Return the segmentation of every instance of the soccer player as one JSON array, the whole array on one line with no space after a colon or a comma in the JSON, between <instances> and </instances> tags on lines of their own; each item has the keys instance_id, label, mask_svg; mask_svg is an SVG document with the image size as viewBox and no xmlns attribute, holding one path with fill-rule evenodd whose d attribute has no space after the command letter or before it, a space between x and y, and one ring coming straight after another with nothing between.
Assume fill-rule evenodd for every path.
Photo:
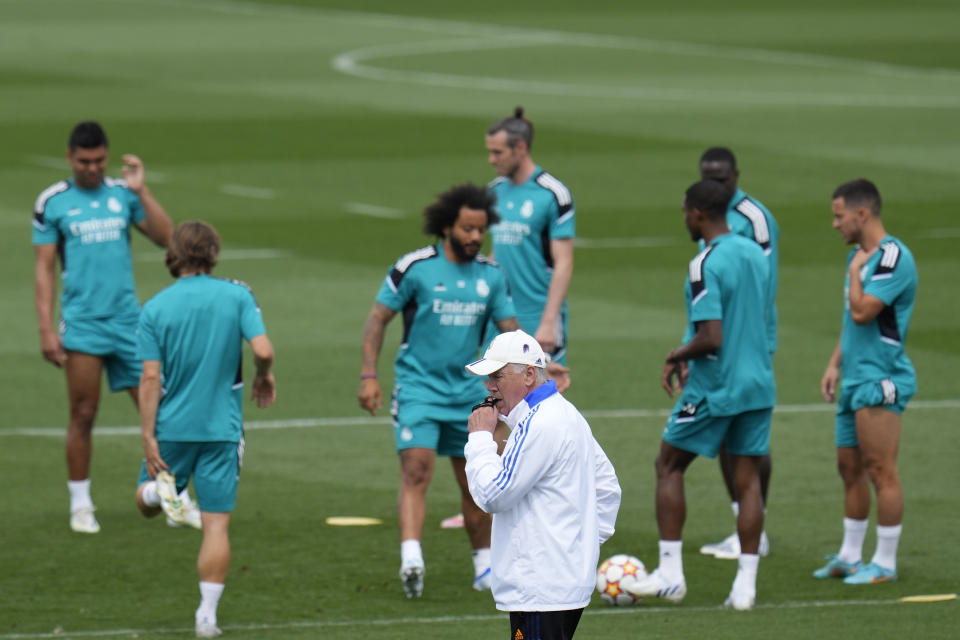
<instances>
[{"instance_id":1,"label":"soccer player","mask_svg":"<svg viewBox=\"0 0 960 640\"><path fill-rule=\"evenodd\" d=\"M123 155L123 181L105 176L110 151L107 136L97 122L80 122L70 134L66 156L73 170L73 178L57 182L43 191L36 200L33 224L33 243L35 250L35 299L42 354L48 362L65 369L69 404L69 420L66 437L66 455L70 501L70 527L75 532L96 533L100 530L90 492L90 467L92 448L92 430L99 403L102 372L105 368L111 391L128 390L136 404L140 367L136 354L136 333L139 307L135 292L130 247L130 226L134 226L160 247L168 245L173 224L147 186L143 162L136 155ZM59 331L54 328L55 266L59 256L63 288Z\"/></svg>"},{"instance_id":2,"label":"soccer player","mask_svg":"<svg viewBox=\"0 0 960 640\"><path fill-rule=\"evenodd\" d=\"M242 404L242 340L250 341L256 370L252 385L252 396L259 408L270 406L276 398L275 380L271 371L274 355L258 306L249 288L242 282L211 277L221 247L216 231L204 222L184 222L175 228L165 263L176 281L145 303L139 322L139 352L144 362L140 386L140 413L144 452L136 496L137 506L147 518L164 511L173 520L182 523L187 515L179 495L192 475L201 514L203 537L197 563L201 601L195 613L195 629L197 637L215 637L222 633L217 626L217 606L223 590L230 559L229 523L235 503L243 449Z\"/></svg>"},{"instance_id":3,"label":"soccer player","mask_svg":"<svg viewBox=\"0 0 960 640\"><path fill-rule=\"evenodd\" d=\"M766 308L766 328L772 357L778 346L778 315L775 301L778 287L779 226L771 213L763 204L743 191L738 185L739 172L734 154L728 148L714 147L705 151L700 159L699 171L702 179L720 182L734 193L728 206L726 217L731 232L741 235L757 243L764 250L769 270L769 284ZM701 553L723 559L737 559L740 553L739 538L736 528L728 537L719 542L704 545L700 549ZM727 452L725 447L721 447L718 457L723 478L730 498L735 521L740 511L733 476L733 457ZM761 457L760 466L761 495L766 509L772 467L770 453ZM759 554L765 557L769 552L769 541L765 531L761 535Z\"/></svg>"},{"instance_id":4,"label":"soccer player","mask_svg":"<svg viewBox=\"0 0 960 640\"><path fill-rule=\"evenodd\" d=\"M475 358L489 320L503 332L518 329L515 314L502 270L479 252L488 226L499 219L493 208L493 197L483 188L468 183L448 189L424 210L424 231L440 241L402 256L389 270L364 326L361 384L358 394L359 406L373 414L382 406L382 392L377 376L377 364L387 323L400 311L403 317L403 340L395 360L395 384L391 404L401 475L398 509L401 543L401 579L407 598L421 596L425 569L421 541L426 509L426 493L434 471L436 455L449 456L461 493L461 504L474 559L476 590L486 590L490 584L490 518L474 504L469 492L465 471L464 447L467 440L467 422L472 406L486 395L481 381L465 372L463 364Z\"/></svg>"},{"instance_id":5,"label":"soccer player","mask_svg":"<svg viewBox=\"0 0 960 640\"><path fill-rule=\"evenodd\" d=\"M886 233L881 217L882 200L876 186L866 179L857 179L840 185L833 193L833 225L847 244L855 246L848 258L842 331L821 381L821 393L828 402L837 401L835 436L838 468L844 487L844 534L839 552L812 575L817 578L842 577L847 584L866 584L897 580L896 554L902 527L904 501L896 463L901 431L901 415L916 389L916 375L904 349L917 288L917 273L913 255L901 241ZM862 548L868 524L871 483L877 495L877 547L869 564L862 564ZM837 399L837 382L842 376L842 387Z\"/></svg>"},{"instance_id":6,"label":"soccer player","mask_svg":"<svg viewBox=\"0 0 960 640\"><path fill-rule=\"evenodd\" d=\"M678 389L681 394L667 422L656 465L656 514L660 536L658 569L629 589L636 595L680 602L687 592L682 562L682 530L685 518L684 472L697 455L715 456L722 444L734 458L734 482L740 501L738 528L741 549L736 576L725 606L740 610L754 608L759 544L764 515L759 485L760 458L767 453L775 391L764 317L768 285L767 260L758 244L728 230L726 213L731 193L722 183L703 179L687 189L683 205L685 223L694 241L704 240L706 247L690 263L685 290L688 326L683 344L668 353L660 381L671 398Z\"/></svg>"},{"instance_id":7,"label":"soccer player","mask_svg":"<svg viewBox=\"0 0 960 640\"><path fill-rule=\"evenodd\" d=\"M534 336L554 363L565 364L567 340L567 307L566 298L574 267L575 210L571 192L563 183L535 163L530 154L534 135L533 124L524 117L523 107L517 107L513 116L499 120L488 128L485 139L488 159L498 176L488 187L496 195L496 208L501 220L490 228L494 257L507 275L520 326ZM561 393L569 386L569 377L565 373L555 378Z\"/></svg>"},{"instance_id":8,"label":"soccer player","mask_svg":"<svg viewBox=\"0 0 960 640\"><path fill-rule=\"evenodd\" d=\"M529 334L519 330L496 336L482 358L465 366L473 375L488 376L486 386L495 403L475 409L468 420L469 438L465 449L468 483L478 505L492 515L492 591L498 609L510 612L511 638L570 640L595 587L600 545L613 535L622 492L613 467L580 412L558 392L555 381L546 379L546 354ZM512 429L504 454L498 457L494 436L499 414L505 416Z\"/></svg>"}]
</instances>

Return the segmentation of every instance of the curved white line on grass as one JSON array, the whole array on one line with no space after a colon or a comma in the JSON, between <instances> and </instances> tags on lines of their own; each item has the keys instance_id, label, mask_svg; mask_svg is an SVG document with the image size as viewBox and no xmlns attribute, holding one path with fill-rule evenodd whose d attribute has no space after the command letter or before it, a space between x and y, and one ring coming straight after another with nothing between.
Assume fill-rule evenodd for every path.
<instances>
[{"instance_id":1,"label":"curved white line on grass","mask_svg":"<svg viewBox=\"0 0 960 640\"><path fill-rule=\"evenodd\" d=\"M594 238L576 237L574 243L577 248L588 249L609 249L675 246L681 243L682 238L666 237L637 237L607 238Z\"/></svg>"},{"instance_id":2,"label":"curved white line on grass","mask_svg":"<svg viewBox=\"0 0 960 640\"><path fill-rule=\"evenodd\" d=\"M330 417L244 422L244 430L271 430L278 429L385 425L391 423L390 418L358 416L359 417ZM605 409L585 410L581 412L587 419L626 419L663 418L670 415L671 409ZM12 436L63 437L64 427L21 427L10 429L0 429L0 437ZM833 413L836 409L834 404L824 403L778 405L774 410L774 414L821 413ZM909 404L911 410L951 409L960 408L960 399L943 399L945 400L914 401ZM139 426L97 426L94 430L94 435L115 436L140 435L141 431Z\"/></svg>"},{"instance_id":3,"label":"curved white line on grass","mask_svg":"<svg viewBox=\"0 0 960 640\"><path fill-rule=\"evenodd\" d=\"M885 77L924 78L943 80L960 80L960 71L950 68L930 68L811 53L667 40L637 36L626 36L546 29L538 29L488 23L414 16L277 4L267 5L239 0L207 0L200 4L192 0L139 0L144 4L164 4L197 11L206 11L242 15L297 18L314 17L321 21L337 20L376 27L413 29L447 35L456 34L467 37L512 38L520 39L547 38L559 43L646 51L656 53L666 52L681 55L777 63L785 65L842 70Z\"/></svg>"},{"instance_id":4,"label":"curved white line on grass","mask_svg":"<svg viewBox=\"0 0 960 640\"><path fill-rule=\"evenodd\" d=\"M219 625L225 631L261 631L291 629L312 629L358 627L373 627L407 625L421 625L504 620L508 619L508 613L492 613L420 617L378 618L350 620L283 621L270 623L226 624ZM81 631L68 631L58 628L52 632L0 634L0 640L30 640L46 638L69 638L123 636L136 637L149 634L193 634L193 627L174 628L108 629ZM698 612L724 611L723 606L689 606L663 605L657 606L640 605L632 607L588 607L582 614L586 616L628 615L644 615L668 612L674 615ZM849 599L822 601L791 601L780 603L758 603L754 609L764 610L842 607L904 606L896 599Z\"/></svg>"},{"instance_id":5,"label":"curved white line on grass","mask_svg":"<svg viewBox=\"0 0 960 640\"><path fill-rule=\"evenodd\" d=\"M373 217L391 219L398 219L404 217L404 212L399 209L371 204L354 202L349 202L344 205L346 211L353 214L362 215Z\"/></svg>"},{"instance_id":6,"label":"curved white line on grass","mask_svg":"<svg viewBox=\"0 0 960 640\"><path fill-rule=\"evenodd\" d=\"M224 184L219 187L219 191L224 194L233 196L257 199L270 200L275 198L276 194L273 189L233 184Z\"/></svg>"},{"instance_id":7,"label":"curved white line on grass","mask_svg":"<svg viewBox=\"0 0 960 640\"><path fill-rule=\"evenodd\" d=\"M342 53L331 59L331 68L347 75L383 82L398 82L448 88L479 89L494 91L533 93L560 96L594 98L601 96L631 99L686 102L701 99L735 105L870 107L919 107L946 108L960 106L960 96L924 96L909 92L871 94L864 92L841 94L832 90L821 92L705 88L698 89L655 87L635 84L625 85L586 84L381 68L363 63L368 60L491 49L505 49L543 45L578 46L592 48L630 49L680 55L707 55L699 46L584 34L553 35L549 32L533 32L529 35L466 40L439 40L364 47ZM710 55L779 64L812 65L812 60L798 61L789 56L766 56L772 52L733 49L737 55L724 55L710 47Z\"/></svg>"}]
</instances>

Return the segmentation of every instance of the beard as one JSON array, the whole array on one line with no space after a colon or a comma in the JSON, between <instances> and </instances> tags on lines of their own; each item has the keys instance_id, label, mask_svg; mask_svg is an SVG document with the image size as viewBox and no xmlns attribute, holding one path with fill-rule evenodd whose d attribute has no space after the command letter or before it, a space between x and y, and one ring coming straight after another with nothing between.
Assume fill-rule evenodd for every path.
<instances>
[{"instance_id":1,"label":"beard","mask_svg":"<svg viewBox=\"0 0 960 640\"><path fill-rule=\"evenodd\" d=\"M468 244L461 243L451 234L449 237L449 241L454 254L460 262L469 262L475 258L479 251L480 245L472 243Z\"/></svg>"}]
</instances>

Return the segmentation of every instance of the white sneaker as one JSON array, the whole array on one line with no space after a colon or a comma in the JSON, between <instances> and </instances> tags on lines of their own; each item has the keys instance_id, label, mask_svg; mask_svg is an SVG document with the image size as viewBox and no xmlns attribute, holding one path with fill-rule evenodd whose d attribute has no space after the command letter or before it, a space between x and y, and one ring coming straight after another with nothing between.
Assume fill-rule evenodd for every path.
<instances>
[{"instance_id":1,"label":"white sneaker","mask_svg":"<svg viewBox=\"0 0 960 640\"><path fill-rule=\"evenodd\" d=\"M671 582L666 579L659 568L644 578L629 585L624 585L623 589L638 597L658 597L674 603L681 603L687 592L685 580L682 576L679 582Z\"/></svg>"},{"instance_id":2,"label":"white sneaker","mask_svg":"<svg viewBox=\"0 0 960 640\"><path fill-rule=\"evenodd\" d=\"M743 611L754 609L755 604L755 594L745 593L739 593L734 590L732 590L724 603L725 608Z\"/></svg>"},{"instance_id":3,"label":"white sneaker","mask_svg":"<svg viewBox=\"0 0 960 640\"><path fill-rule=\"evenodd\" d=\"M410 564L402 566L399 573L404 591L407 598L422 597L424 582L425 566L422 564Z\"/></svg>"},{"instance_id":4,"label":"white sneaker","mask_svg":"<svg viewBox=\"0 0 960 640\"><path fill-rule=\"evenodd\" d=\"M217 626L215 621L212 622L206 619L196 621L195 630L196 637L201 638L212 638L222 636L222 630Z\"/></svg>"},{"instance_id":5,"label":"white sneaker","mask_svg":"<svg viewBox=\"0 0 960 640\"><path fill-rule=\"evenodd\" d=\"M705 555L711 555L718 559L738 559L741 551L738 533L735 531L730 536L719 542L704 545L700 548L700 552ZM759 556L766 557L769 553L769 540L764 530L761 535L758 552Z\"/></svg>"},{"instance_id":6,"label":"white sneaker","mask_svg":"<svg viewBox=\"0 0 960 640\"><path fill-rule=\"evenodd\" d=\"M156 483L157 493L160 499L162 509L169 519L179 524L186 524L187 520L186 509L176 489L175 477L172 473L165 471L160 471L156 477Z\"/></svg>"},{"instance_id":7,"label":"white sneaker","mask_svg":"<svg viewBox=\"0 0 960 640\"><path fill-rule=\"evenodd\" d=\"M202 523L199 509L197 505L189 496L186 489L179 495L185 510L185 520L182 524L175 521L171 517L167 516L166 521L167 526L171 528L180 528L184 525L198 530L202 529Z\"/></svg>"},{"instance_id":8,"label":"white sneaker","mask_svg":"<svg viewBox=\"0 0 960 640\"><path fill-rule=\"evenodd\" d=\"M95 507L90 507L84 507L71 511L70 524L71 529L75 532L93 534L100 532L100 526L94 516Z\"/></svg>"},{"instance_id":9,"label":"white sneaker","mask_svg":"<svg viewBox=\"0 0 960 640\"><path fill-rule=\"evenodd\" d=\"M491 578L492 572L490 567L476 576L473 581L473 589L479 591L491 590Z\"/></svg>"}]
</instances>

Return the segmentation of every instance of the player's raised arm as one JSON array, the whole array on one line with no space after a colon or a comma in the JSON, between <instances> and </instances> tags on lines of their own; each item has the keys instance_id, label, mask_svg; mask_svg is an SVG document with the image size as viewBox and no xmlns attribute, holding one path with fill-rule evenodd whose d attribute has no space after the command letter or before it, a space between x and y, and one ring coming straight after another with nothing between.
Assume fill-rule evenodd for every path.
<instances>
[{"instance_id":1,"label":"player's raised arm","mask_svg":"<svg viewBox=\"0 0 960 640\"><path fill-rule=\"evenodd\" d=\"M377 365L383 341L386 326L393 317L396 312L380 302L375 302L372 307L364 326L362 346L362 357L361 382L357 397L360 407L374 415L382 405L382 391L377 378Z\"/></svg>"},{"instance_id":2,"label":"player's raised arm","mask_svg":"<svg viewBox=\"0 0 960 640\"><path fill-rule=\"evenodd\" d=\"M137 227L153 242L160 247L167 247L173 232L173 223L169 216L147 186L145 170L142 160L138 156L131 154L126 154L122 157L124 165L122 169L127 186L138 196L145 212L145 218L137 223Z\"/></svg>"}]
</instances>

